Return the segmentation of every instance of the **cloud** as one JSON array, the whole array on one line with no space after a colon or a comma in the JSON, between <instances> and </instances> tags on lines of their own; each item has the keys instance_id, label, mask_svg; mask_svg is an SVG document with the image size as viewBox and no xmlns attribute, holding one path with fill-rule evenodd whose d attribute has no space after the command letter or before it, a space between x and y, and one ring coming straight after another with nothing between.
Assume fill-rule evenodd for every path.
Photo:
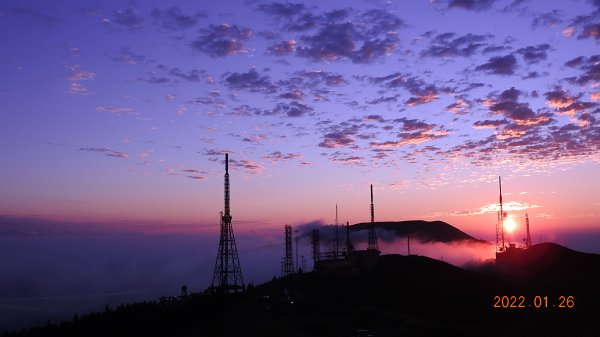
<instances>
[{"instance_id":1,"label":"cloud","mask_svg":"<svg viewBox=\"0 0 600 337\"><path fill-rule=\"evenodd\" d=\"M33 8L25 7L18 7L13 9L12 7L11 12L27 20L30 20L37 24L39 24L48 27L54 27L57 25L66 22L63 19L53 16L45 14L38 10Z\"/></svg>"},{"instance_id":2,"label":"cloud","mask_svg":"<svg viewBox=\"0 0 600 337\"><path fill-rule=\"evenodd\" d=\"M409 119L405 117L402 118L393 120L394 123L402 123L402 129L405 131L429 131L433 129L436 125L427 123L421 120L413 119Z\"/></svg>"},{"instance_id":3,"label":"cloud","mask_svg":"<svg viewBox=\"0 0 600 337\"><path fill-rule=\"evenodd\" d=\"M336 162L348 164L361 164L364 158L360 156L332 156L331 161Z\"/></svg>"},{"instance_id":4,"label":"cloud","mask_svg":"<svg viewBox=\"0 0 600 337\"><path fill-rule=\"evenodd\" d=\"M563 31L563 35L569 37L574 35L578 28L580 32L577 36L578 39L582 39L591 38L595 39L596 41L600 41L600 23L598 19L600 15L600 9L590 15L581 15L574 18L571 22L569 26Z\"/></svg>"},{"instance_id":5,"label":"cloud","mask_svg":"<svg viewBox=\"0 0 600 337\"><path fill-rule=\"evenodd\" d=\"M168 73L174 76L191 82L198 82L201 80L206 77L206 72L193 69L188 72L187 73L182 71L178 68L172 68Z\"/></svg>"},{"instance_id":6,"label":"cloud","mask_svg":"<svg viewBox=\"0 0 600 337\"><path fill-rule=\"evenodd\" d=\"M70 94L87 96L87 95L91 95L92 93L87 87L82 84L77 82L74 82L69 84L69 92Z\"/></svg>"},{"instance_id":7,"label":"cloud","mask_svg":"<svg viewBox=\"0 0 600 337\"><path fill-rule=\"evenodd\" d=\"M565 90L560 87L558 87L553 90L547 92L543 95L546 97L546 104L554 108L563 108L568 106L574 103L578 98L572 96Z\"/></svg>"},{"instance_id":8,"label":"cloud","mask_svg":"<svg viewBox=\"0 0 600 337\"><path fill-rule=\"evenodd\" d=\"M236 135L236 137L238 137L242 138L242 141L245 142L253 143L257 145L259 145L263 143L264 141L268 139L267 135L265 134L257 134L255 135L251 135L243 137L243 139L241 135Z\"/></svg>"},{"instance_id":9,"label":"cloud","mask_svg":"<svg viewBox=\"0 0 600 337\"><path fill-rule=\"evenodd\" d=\"M133 53L129 46L121 48L119 52L111 57L112 60L119 63L130 65L144 65L148 63L148 61L145 56Z\"/></svg>"},{"instance_id":10,"label":"cloud","mask_svg":"<svg viewBox=\"0 0 600 337\"><path fill-rule=\"evenodd\" d=\"M469 210L459 211L452 213L452 215L459 216L466 216L482 214L497 213L500 209L498 203L490 203L479 208L475 210ZM534 208L538 208L542 207L538 205L515 201L509 201L507 202L503 202L503 211L509 212L514 211L520 211Z\"/></svg>"},{"instance_id":11,"label":"cloud","mask_svg":"<svg viewBox=\"0 0 600 337\"><path fill-rule=\"evenodd\" d=\"M573 27L566 27L562 32L563 36L568 37L572 37L575 32L575 28Z\"/></svg>"},{"instance_id":12,"label":"cloud","mask_svg":"<svg viewBox=\"0 0 600 337\"><path fill-rule=\"evenodd\" d=\"M303 4L281 3L272 3L268 4L261 4L256 8L260 11L270 15L278 21L284 23L283 28L290 31L304 31L315 27L320 18L308 12L306 6Z\"/></svg>"},{"instance_id":13,"label":"cloud","mask_svg":"<svg viewBox=\"0 0 600 337\"><path fill-rule=\"evenodd\" d=\"M206 29L202 29L197 39L191 43L192 48L215 58L233 55L245 52L246 50L244 44L251 38L253 31L248 28L238 26L234 24L228 24L224 23L219 25L211 25Z\"/></svg>"},{"instance_id":14,"label":"cloud","mask_svg":"<svg viewBox=\"0 0 600 337\"><path fill-rule=\"evenodd\" d=\"M208 172L204 170L194 169L185 169L180 171L193 174L204 174L208 173Z\"/></svg>"},{"instance_id":15,"label":"cloud","mask_svg":"<svg viewBox=\"0 0 600 337\"><path fill-rule=\"evenodd\" d=\"M401 132L397 134L397 140L394 140L382 142L371 142L370 145L373 148L383 148L398 147L415 144L446 137L449 132L435 124L431 124L421 120L404 118L402 118L393 120L394 123L402 123Z\"/></svg>"},{"instance_id":16,"label":"cloud","mask_svg":"<svg viewBox=\"0 0 600 337\"><path fill-rule=\"evenodd\" d=\"M254 174L259 174L263 172L264 167L252 160L239 160L231 159L229 160L231 168L232 167L244 169L247 173Z\"/></svg>"},{"instance_id":17,"label":"cloud","mask_svg":"<svg viewBox=\"0 0 600 337\"><path fill-rule=\"evenodd\" d=\"M67 66L67 74L68 72L67 80L70 81L81 81L94 80L96 75L95 73L83 70L81 66L77 64L73 64L75 65L71 65Z\"/></svg>"},{"instance_id":18,"label":"cloud","mask_svg":"<svg viewBox=\"0 0 600 337\"><path fill-rule=\"evenodd\" d=\"M282 27L284 31L305 32L297 39L290 39L271 46L268 51L279 56L294 54L315 61L331 61L347 59L355 63L368 63L383 56L390 55L396 50L398 42L396 30L404 25L403 21L393 14L384 10L374 9L356 13L351 20L349 17L352 11L345 9L341 9L319 14L311 13L304 4L273 3L258 5L258 10L270 15L278 22L283 23Z\"/></svg>"},{"instance_id":19,"label":"cloud","mask_svg":"<svg viewBox=\"0 0 600 337\"><path fill-rule=\"evenodd\" d=\"M468 99L466 95L459 95L455 97L455 102L447 106L446 109L448 111L459 115L463 115L469 113L471 110L473 106L472 102Z\"/></svg>"},{"instance_id":20,"label":"cloud","mask_svg":"<svg viewBox=\"0 0 600 337\"><path fill-rule=\"evenodd\" d=\"M243 116L248 117L256 115L260 115L264 112L261 109L249 106L250 105L243 104L245 105L238 106L232 109L232 111L226 112L227 115L238 116Z\"/></svg>"},{"instance_id":21,"label":"cloud","mask_svg":"<svg viewBox=\"0 0 600 337\"><path fill-rule=\"evenodd\" d=\"M195 98L192 100L188 102L195 105L202 105L211 106L217 109L221 109L225 108L226 105L224 100L218 96L210 96L206 97L201 97Z\"/></svg>"},{"instance_id":22,"label":"cloud","mask_svg":"<svg viewBox=\"0 0 600 337\"><path fill-rule=\"evenodd\" d=\"M263 114L272 115L284 114L290 117L301 117L307 114L312 114L314 110L310 107L297 101L292 101L288 103L278 103L276 107L272 110Z\"/></svg>"},{"instance_id":23,"label":"cloud","mask_svg":"<svg viewBox=\"0 0 600 337\"><path fill-rule=\"evenodd\" d=\"M565 14L558 10L553 10L546 13L542 13L536 14L532 22L532 28L549 27L555 27L563 22L562 18Z\"/></svg>"},{"instance_id":24,"label":"cloud","mask_svg":"<svg viewBox=\"0 0 600 337\"><path fill-rule=\"evenodd\" d=\"M525 94L521 91L513 87L510 89L506 90L494 97L488 97L487 105L489 104L488 111L494 115L501 114L518 125L523 126L531 126L547 124L552 121L550 113L536 113L530 108L528 103L523 103L518 101L520 96Z\"/></svg>"},{"instance_id":25,"label":"cloud","mask_svg":"<svg viewBox=\"0 0 600 337\"><path fill-rule=\"evenodd\" d=\"M117 113L125 113L127 114L132 113L136 110L132 108L122 108L110 107L100 106L96 108L97 113L98 112L102 112Z\"/></svg>"},{"instance_id":26,"label":"cloud","mask_svg":"<svg viewBox=\"0 0 600 337\"><path fill-rule=\"evenodd\" d=\"M121 26L131 31L139 30L142 26L143 21L144 23L144 18L140 16L136 10L132 8L129 8L123 11L122 10L113 12L113 17L111 22Z\"/></svg>"},{"instance_id":27,"label":"cloud","mask_svg":"<svg viewBox=\"0 0 600 337\"><path fill-rule=\"evenodd\" d=\"M579 39L590 38L592 38L596 40L596 41L600 41L600 23L594 23L596 24L592 24L586 25L584 26L582 31L578 36Z\"/></svg>"},{"instance_id":28,"label":"cloud","mask_svg":"<svg viewBox=\"0 0 600 337\"><path fill-rule=\"evenodd\" d=\"M185 15L179 7L175 6L168 9L162 10L157 8L153 9L151 14L154 20L155 24L164 29L173 31L184 30L189 28L195 25L199 18L207 17L207 14L203 12L197 12L193 15Z\"/></svg>"},{"instance_id":29,"label":"cloud","mask_svg":"<svg viewBox=\"0 0 600 337\"><path fill-rule=\"evenodd\" d=\"M293 39L291 39L286 41L282 41L269 47L268 50L271 53L278 56L283 56L293 54L296 50L296 41Z\"/></svg>"},{"instance_id":30,"label":"cloud","mask_svg":"<svg viewBox=\"0 0 600 337\"><path fill-rule=\"evenodd\" d=\"M523 75L522 79L531 79L538 78L549 75L549 73L547 72L540 73L536 71L530 71L532 72L528 72L524 77Z\"/></svg>"},{"instance_id":31,"label":"cloud","mask_svg":"<svg viewBox=\"0 0 600 337\"><path fill-rule=\"evenodd\" d=\"M409 74L396 73L381 77L370 77L369 79L371 83L383 85L384 87L391 88L402 88L408 91L412 96L405 102L407 106L413 106L431 102L439 98L440 91L451 91L447 88L439 88L432 84L425 83L423 80L415 76Z\"/></svg>"},{"instance_id":32,"label":"cloud","mask_svg":"<svg viewBox=\"0 0 600 337\"><path fill-rule=\"evenodd\" d=\"M271 81L269 77L265 75L260 75L254 68L244 73L234 73L230 74L225 78L225 82L230 88L235 89L243 90L253 92L274 93L277 88Z\"/></svg>"},{"instance_id":33,"label":"cloud","mask_svg":"<svg viewBox=\"0 0 600 337\"><path fill-rule=\"evenodd\" d=\"M230 153L234 153L233 151L225 149L221 150L213 149L205 149L204 155L213 156L222 156L227 153L232 154ZM224 164L224 161L223 162Z\"/></svg>"},{"instance_id":34,"label":"cloud","mask_svg":"<svg viewBox=\"0 0 600 337\"><path fill-rule=\"evenodd\" d=\"M115 151L109 148L92 147L88 147L86 148L81 148L77 151L81 151L94 152L101 153L107 156L118 158L122 158L124 159L128 158L128 154L123 152L117 151Z\"/></svg>"},{"instance_id":35,"label":"cloud","mask_svg":"<svg viewBox=\"0 0 600 337\"><path fill-rule=\"evenodd\" d=\"M523 48L517 50L517 53L522 55L523 59L530 64L537 63L546 59L547 57L547 51L551 49L551 46L548 44L541 44L536 46L530 46Z\"/></svg>"},{"instance_id":36,"label":"cloud","mask_svg":"<svg viewBox=\"0 0 600 337\"><path fill-rule=\"evenodd\" d=\"M557 113L564 114L571 116L587 111L592 108L598 106L598 103L590 102L584 102L579 99L583 96L580 94L576 96L571 95L569 92L561 87L555 87L555 89L547 92L544 94L546 98L546 104L551 107L556 109ZM586 119L589 121L589 118Z\"/></svg>"},{"instance_id":37,"label":"cloud","mask_svg":"<svg viewBox=\"0 0 600 337\"><path fill-rule=\"evenodd\" d=\"M470 57L476 53L480 49L488 45L485 42L489 37L482 35L467 34L459 37L453 38L457 35L454 33L446 33L437 35L431 42L431 45L426 49L421 52L421 56L438 57L448 58L460 56L461 57Z\"/></svg>"},{"instance_id":38,"label":"cloud","mask_svg":"<svg viewBox=\"0 0 600 337\"><path fill-rule=\"evenodd\" d=\"M473 127L478 129L491 128L496 128L503 125L509 124L509 121L505 120L485 120L481 121L478 121L474 123L473 122Z\"/></svg>"},{"instance_id":39,"label":"cloud","mask_svg":"<svg viewBox=\"0 0 600 337\"><path fill-rule=\"evenodd\" d=\"M480 11L486 10L491 8L491 7L495 0L450 0L448 3L448 9L455 8L459 8L467 10Z\"/></svg>"},{"instance_id":40,"label":"cloud","mask_svg":"<svg viewBox=\"0 0 600 337\"><path fill-rule=\"evenodd\" d=\"M280 24L282 29L286 31L297 32L304 32L315 28L326 23L333 23L342 21L348 18L351 13L351 9L338 9L320 14L313 13L303 4L281 3L273 3L269 4L262 4L257 7L257 10L269 15Z\"/></svg>"},{"instance_id":41,"label":"cloud","mask_svg":"<svg viewBox=\"0 0 600 337\"><path fill-rule=\"evenodd\" d=\"M196 180L201 181L199 180L204 180L207 178L202 176L197 176L190 175L186 176L186 177Z\"/></svg>"},{"instance_id":42,"label":"cloud","mask_svg":"<svg viewBox=\"0 0 600 337\"><path fill-rule=\"evenodd\" d=\"M482 64L476 67L475 70L488 72L489 74L504 75L513 75L515 71L517 66L517 62L514 56L509 54L509 55L490 58L487 63Z\"/></svg>"},{"instance_id":43,"label":"cloud","mask_svg":"<svg viewBox=\"0 0 600 337\"><path fill-rule=\"evenodd\" d=\"M298 90L291 90L293 91L286 92L278 96L278 97L283 99L298 100L302 100L306 96L302 91Z\"/></svg>"},{"instance_id":44,"label":"cloud","mask_svg":"<svg viewBox=\"0 0 600 337\"><path fill-rule=\"evenodd\" d=\"M373 122L383 123L387 121L382 117L383 116L378 115L369 115L363 118L363 120L367 122Z\"/></svg>"},{"instance_id":45,"label":"cloud","mask_svg":"<svg viewBox=\"0 0 600 337\"><path fill-rule=\"evenodd\" d=\"M322 26L316 35L301 37L302 44L296 48L296 55L310 59L314 61L334 61L346 58L355 63L368 63L383 56L389 55L396 50L398 41L397 35L393 32L389 32L382 36L378 37L365 36L353 23L347 22L343 23L333 23Z\"/></svg>"},{"instance_id":46,"label":"cloud","mask_svg":"<svg viewBox=\"0 0 600 337\"><path fill-rule=\"evenodd\" d=\"M139 77L135 78L136 81L143 82L151 84L162 84L170 82L170 79L166 77L162 77L153 72L151 72L146 74L146 77Z\"/></svg>"},{"instance_id":47,"label":"cloud","mask_svg":"<svg viewBox=\"0 0 600 337\"><path fill-rule=\"evenodd\" d=\"M263 159L267 159L273 161L281 161L293 159L298 159L302 157L302 155L298 153L283 153L280 151L274 151L262 157Z\"/></svg>"},{"instance_id":48,"label":"cloud","mask_svg":"<svg viewBox=\"0 0 600 337\"><path fill-rule=\"evenodd\" d=\"M83 70L81 66L77 64L67 66L67 81L72 82L69 85L69 93L77 95L90 95L91 91L87 87L80 82L83 81L90 81L94 80L96 75L95 73Z\"/></svg>"},{"instance_id":49,"label":"cloud","mask_svg":"<svg viewBox=\"0 0 600 337\"><path fill-rule=\"evenodd\" d=\"M582 73L580 76L572 77L565 79L572 84L576 84L580 86L584 86L591 82L592 84L600 82L600 55L595 55L588 57L580 56L565 63L565 65L574 68L579 69Z\"/></svg>"},{"instance_id":50,"label":"cloud","mask_svg":"<svg viewBox=\"0 0 600 337\"><path fill-rule=\"evenodd\" d=\"M348 83L344 76L340 74L320 70L310 71L302 70L294 73L292 79L300 81L300 85L304 88L316 88L325 86L326 87L335 87L343 85ZM280 82L281 85L286 82Z\"/></svg>"},{"instance_id":51,"label":"cloud","mask_svg":"<svg viewBox=\"0 0 600 337\"><path fill-rule=\"evenodd\" d=\"M351 145L355 142L349 133L343 132L333 132L324 135L324 140L318 144L320 147L331 148L343 147Z\"/></svg>"},{"instance_id":52,"label":"cloud","mask_svg":"<svg viewBox=\"0 0 600 337\"><path fill-rule=\"evenodd\" d=\"M371 142L370 146L375 148L379 148L398 147L417 144L428 141L442 138L447 136L448 132L444 130L439 130L437 131L426 131L406 132L402 132L397 135L398 140L381 142Z\"/></svg>"}]
</instances>

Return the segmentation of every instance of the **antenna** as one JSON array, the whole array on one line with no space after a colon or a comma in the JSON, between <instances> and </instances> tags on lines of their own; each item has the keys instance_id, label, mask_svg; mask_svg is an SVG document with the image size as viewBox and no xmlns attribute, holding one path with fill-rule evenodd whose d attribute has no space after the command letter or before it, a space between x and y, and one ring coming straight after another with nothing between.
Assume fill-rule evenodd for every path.
<instances>
[{"instance_id":1,"label":"antenna","mask_svg":"<svg viewBox=\"0 0 600 337\"><path fill-rule=\"evenodd\" d=\"M371 183L370 187L371 199L370 209L371 217L371 223L369 228L368 243L368 250L374 250L378 251L378 243L377 236L375 228L374 219L374 213L373 192L373 186Z\"/></svg>"},{"instance_id":2,"label":"antenna","mask_svg":"<svg viewBox=\"0 0 600 337\"><path fill-rule=\"evenodd\" d=\"M211 289L227 293L240 291L244 290L244 284L231 222L232 218L230 214L230 188L228 168L228 153L225 153L225 160L224 191L224 212L220 212L220 239L213 277L211 285Z\"/></svg>"},{"instance_id":3,"label":"antenna","mask_svg":"<svg viewBox=\"0 0 600 337\"><path fill-rule=\"evenodd\" d=\"M312 255L314 264L313 269L316 269L316 264L318 263L316 262L320 260L320 246L319 229L313 229L312 232Z\"/></svg>"},{"instance_id":4,"label":"antenna","mask_svg":"<svg viewBox=\"0 0 600 337\"><path fill-rule=\"evenodd\" d=\"M339 255L339 236L338 217L338 207L336 202L336 216L335 223L336 239L335 254L335 258L337 259Z\"/></svg>"},{"instance_id":5,"label":"antenna","mask_svg":"<svg viewBox=\"0 0 600 337\"><path fill-rule=\"evenodd\" d=\"M504 218L507 216L503 210L503 204L502 193L501 182L501 178L499 175L499 205L500 209L498 213L498 221L496 227L496 251L499 252L504 251L506 246L505 242L504 227Z\"/></svg>"},{"instance_id":6,"label":"antenna","mask_svg":"<svg viewBox=\"0 0 600 337\"><path fill-rule=\"evenodd\" d=\"M290 225L284 225L285 243L285 253L282 264L282 276L287 276L294 273L294 265L292 251L292 229Z\"/></svg>"},{"instance_id":7,"label":"antenna","mask_svg":"<svg viewBox=\"0 0 600 337\"><path fill-rule=\"evenodd\" d=\"M299 256L298 251L299 241L298 230L296 230L294 231L295 237L295 241L296 259L296 270L297 272L300 268L299 261L298 263Z\"/></svg>"},{"instance_id":8,"label":"antenna","mask_svg":"<svg viewBox=\"0 0 600 337\"><path fill-rule=\"evenodd\" d=\"M346 246L347 254L349 254L353 249L352 245L350 241L350 231L349 222L347 222L346 227Z\"/></svg>"},{"instance_id":9,"label":"antenna","mask_svg":"<svg viewBox=\"0 0 600 337\"><path fill-rule=\"evenodd\" d=\"M530 230L528 214L526 212L526 238L525 243L527 248L529 248L532 246L532 242L530 234Z\"/></svg>"}]
</instances>

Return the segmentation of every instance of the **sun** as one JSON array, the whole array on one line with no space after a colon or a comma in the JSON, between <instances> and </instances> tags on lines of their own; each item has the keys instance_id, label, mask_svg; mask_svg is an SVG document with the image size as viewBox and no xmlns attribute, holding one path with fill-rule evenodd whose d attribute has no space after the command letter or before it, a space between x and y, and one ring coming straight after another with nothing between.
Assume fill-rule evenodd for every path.
<instances>
[{"instance_id":1,"label":"sun","mask_svg":"<svg viewBox=\"0 0 600 337\"><path fill-rule=\"evenodd\" d=\"M511 233L516 229L517 225L513 218L509 218L511 217L504 219L504 226L505 230Z\"/></svg>"}]
</instances>

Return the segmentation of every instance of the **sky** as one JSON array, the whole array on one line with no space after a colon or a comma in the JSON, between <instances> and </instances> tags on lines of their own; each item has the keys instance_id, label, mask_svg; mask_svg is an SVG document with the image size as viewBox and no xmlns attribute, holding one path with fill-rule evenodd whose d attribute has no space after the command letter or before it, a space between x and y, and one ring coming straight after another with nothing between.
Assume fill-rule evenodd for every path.
<instances>
[{"instance_id":1,"label":"sky","mask_svg":"<svg viewBox=\"0 0 600 337\"><path fill-rule=\"evenodd\" d=\"M0 127L0 231L3 265L11 265L0 299L71 294L73 278L47 278L45 263L78 277L105 280L116 273L124 278L120 288L83 282L98 294L133 294L152 286L152 296L165 289L162 279L150 285L137 282L167 270L176 284L196 278L192 291L207 284L216 250L223 195L224 154L229 152L233 225L240 248L242 268L255 280L268 278L279 268L278 259L283 253L283 225L333 224L337 203L340 223L369 222L369 184L374 184L375 220L443 220L477 238L494 241L498 198L498 179L501 175L505 209L516 226L510 241L522 242L525 214L529 214L533 242L551 240L579 250L600 253L600 33L600 0L537 1L481 0L286 2L254 1L4 1L0 3ZM40 309L0 300L0 309L7 311ZM180 267L171 250L194 257ZM62 253L50 262L41 257L57 250ZM382 244L390 252L401 252L405 247ZM85 256L97 265L97 270L86 270ZM272 259L271 268L264 272L264 259ZM39 277L50 283L40 288Z\"/></svg>"},{"instance_id":2,"label":"sky","mask_svg":"<svg viewBox=\"0 0 600 337\"><path fill-rule=\"evenodd\" d=\"M438 1L368 1L287 3L252 1L239 2L155 1L86 1L51 3L40 1L3 1L0 7L0 35L6 47L0 56L1 168L0 213L5 220L28 218L88 224L111 224L114 230L152 223L157 231L216 230L223 201L223 153L231 153L232 217L240 231L303 223L317 219L332 224L338 203L341 221L355 223L369 220L369 183L375 186L376 220L441 219L477 236L492 237L498 197L497 176L503 176L506 207L521 225L526 211L536 229L596 228L600 217L599 122L600 100L599 1L576 0L549 3L545 1L442 0Z\"/></svg>"}]
</instances>

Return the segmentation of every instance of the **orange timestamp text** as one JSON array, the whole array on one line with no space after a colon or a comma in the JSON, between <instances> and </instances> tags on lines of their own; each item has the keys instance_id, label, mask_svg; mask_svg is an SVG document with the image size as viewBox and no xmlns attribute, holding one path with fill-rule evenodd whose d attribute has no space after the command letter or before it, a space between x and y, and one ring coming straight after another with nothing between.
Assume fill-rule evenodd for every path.
<instances>
[{"instance_id":1,"label":"orange timestamp text","mask_svg":"<svg viewBox=\"0 0 600 337\"><path fill-rule=\"evenodd\" d=\"M544 308L564 308L571 309L575 307L575 300L574 296L562 296L562 295L557 298L546 296L535 296L531 298L527 298L526 296L494 296L493 301L493 308L508 309L537 308L535 309Z\"/></svg>"}]
</instances>

